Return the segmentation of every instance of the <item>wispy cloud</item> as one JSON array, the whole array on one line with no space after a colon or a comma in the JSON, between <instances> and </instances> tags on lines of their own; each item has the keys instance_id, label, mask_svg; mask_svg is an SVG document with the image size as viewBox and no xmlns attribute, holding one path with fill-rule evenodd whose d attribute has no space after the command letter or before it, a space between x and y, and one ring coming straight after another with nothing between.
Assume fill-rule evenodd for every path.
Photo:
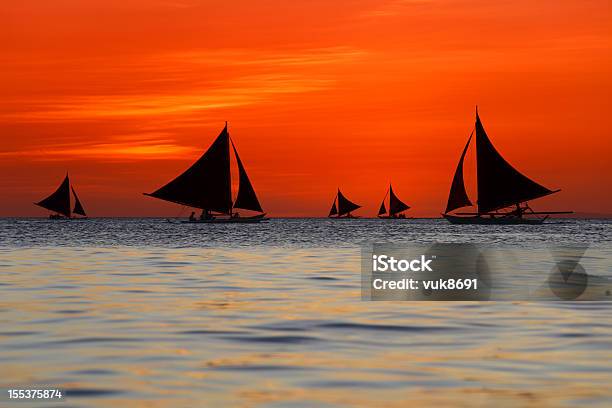
<instances>
[{"instance_id":1,"label":"wispy cloud","mask_svg":"<svg viewBox=\"0 0 612 408\"><path fill-rule=\"evenodd\" d=\"M83 92L70 92L60 95L28 95L13 99L9 103L17 109L4 109L0 116L0 121L65 121L104 118L118 118L160 115L181 115L208 110L242 106L263 102L280 94L293 94L311 92L327 89L333 86L335 79L330 73L309 69L313 67L334 66L339 63L348 63L364 56L362 51L340 47L294 52L259 52L251 50L197 50L186 52L160 54L109 67L103 72L92 61L93 77L115 80L118 89L115 93ZM127 83L126 79L134 79Z\"/></svg>"},{"instance_id":2,"label":"wispy cloud","mask_svg":"<svg viewBox=\"0 0 612 408\"><path fill-rule=\"evenodd\" d=\"M183 114L206 110L241 106L261 102L276 94L310 92L325 89L330 85L331 81L322 79L307 79L288 76L264 75L245 77L232 81L230 87L212 90L204 89L192 91L188 93L133 95L109 95L73 96L61 100L55 99L38 100L32 105L33 109L23 112L6 113L1 116L5 119L37 121L41 120L47 121L58 120L79 120L106 117L115 117L146 116L170 114Z\"/></svg>"},{"instance_id":3,"label":"wispy cloud","mask_svg":"<svg viewBox=\"0 0 612 408\"><path fill-rule=\"evenodd\" d=\"M109 142L88 144L84 143L74 143L52 144L21 150L0 152L0 157L9 158L27 158L31 160L45 161L64 160L86 160L93 159L101 161L110 160L115 161L153 159L163 158L164 159L183 158L187 155L194 153L195 148L179 144L167 134L159 133L144 133L140 134L114 136Z\"/></svg>"},{"instance_id":4,"label":"wispy cloud","mask_svg":"<svg viewBox=\"0 0 612 408\"><path fill-rule=\"evenodd\" d=\"M265 66L278 69L283 67L294 66L323 65L346 62L350 62L362 57L367 53L363 50L349 47L338 46L312 49L305 49L297 51L277 51L273 52L253 49L232 49L210 50L199 49L182 52L174 52L157 55L156 60L161 63L168 63L192 65L212 64L219 65L248 66Z\"/></svg>"},{"instance_id":5,"label":"wispy cloud","mask_svg":"<svg viewBox=\"0 0 612 408\"><path fill-rule=\"evenodd\" d=\"M384 3L380 6L363 12L359 14L359 17L364 18L377 18L394 16L402 14L412 10L416 7L433 4L435 0L392 0Z\"/></svg>"}]
</instances>

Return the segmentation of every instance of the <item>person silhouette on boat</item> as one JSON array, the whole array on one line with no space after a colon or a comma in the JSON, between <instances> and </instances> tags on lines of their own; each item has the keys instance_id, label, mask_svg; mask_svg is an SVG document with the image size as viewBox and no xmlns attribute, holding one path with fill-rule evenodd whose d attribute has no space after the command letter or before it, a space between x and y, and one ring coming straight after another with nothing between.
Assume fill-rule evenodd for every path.
<instances>
[{"instance_id":1,"label":"person silhouette on boat","mask_svg":"<svg viewBox=\"0 0 612 408\"><path fill-rule=\"evenodd\" d=\"M214 219L210 210L206 209L203 209L201 214L200 216L200 220L204 221L205 220L210 220Z\"/></svg>"},{"instance_id":2,"label":"person silhouette on boat","mask_svg":"<svg viewBox=\"0 0 612 408\"><path fill-rule=\"evenodd\" d=\"M189 221L192 222L196 221L195 212L192 212L189 217Z\"/></svg>"},{"instance_id":3,"label":"person silhouette on boat","mask_svg":"<svg viewBox=\"0 0 612 408\"><path fill-rule=\"evenodd\" d=\"M518 203L516 204L516 208L513 212L514 215L519 218L523 218L522 217L524 213L525 212L523 207L520 206L520 203Z\"/></svg>"}]
</instances>

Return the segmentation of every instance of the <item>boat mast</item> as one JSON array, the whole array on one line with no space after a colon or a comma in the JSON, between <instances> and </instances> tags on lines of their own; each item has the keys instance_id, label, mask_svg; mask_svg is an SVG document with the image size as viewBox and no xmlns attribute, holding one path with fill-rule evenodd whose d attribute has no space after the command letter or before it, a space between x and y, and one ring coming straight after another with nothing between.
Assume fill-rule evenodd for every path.
<instances>
[{"instance_id":1,"label":"boat mast","mask_svg":"<svg viewBox=\"0 0 612 408\"><path fill-rule=\"evenodd\" d=\"M389 194L391 187L391 181L389 184L389 187L386 192L385 196L384 196L382 201L381 206L384 206L385 201ZM389 206L388 210L386 209L385 208L385 212L381 214L378 214L379 216L385 214L391 215L390 214L390 206L391 204L389 200Z\"/></svg>"},{"instance_id":2,"label":"boat mast","mask_svg":"<svg viewBox=\"0 0 612 408\"><path fill-rule=\"evenodd\" d=\"M234 204L232 201L229 210L229 214L230 218L232 218L233 212L233 208ZM228 139L230 138L229 133L228 125L228 121L226 119L225 124L225 126ZM228 177L230 181L230 201L231 199L231 166L230 169ZM228 147L228 162L230 162L231 157L231 153Z\"/></svg>"},{"instance_id":3,"label":"boat mast","mask_svg":"<svg viewBox=\"0 0 612 408\"><path fill-rule=\"evenodd\" d=\"M481 217L482 213L478 204L479 200L479 188L478 190L479 183L478 176L476 178L476 199L475 204L476 202L476 207L477 215ZM476 105L475 108L475 123L473 132L476 133L477 123L479 120L478 109L478 105ZM477 150L477 145L476 148L476 152L475 157L477 173L478 175L479 158L479 156ZM478 136L478 134L476 134L476 139Z\"/></svg>"}]
</instances>

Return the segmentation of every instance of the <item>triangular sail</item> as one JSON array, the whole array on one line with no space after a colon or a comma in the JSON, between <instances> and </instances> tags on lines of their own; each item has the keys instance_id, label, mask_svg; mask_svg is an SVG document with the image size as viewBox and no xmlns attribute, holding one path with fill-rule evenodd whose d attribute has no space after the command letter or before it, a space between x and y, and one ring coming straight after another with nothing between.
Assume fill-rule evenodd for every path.
<instances>
[{"instance_id":1,"label":"triangular sail","mask_svg":"<svg viewBox=\"0 0 612 408\"><path fill-rule=\"evenodd\" d=\"M392 216L406 210L410 208L410 207L401 201L394 193L391 186L389 191L390 195L389 210L389 215Z\"/></svg>"},{"instance_id":2,"label":"triangular sail","mask_svg":"<svg viewBox=\"0 0 612 408\"><path fill-rule=\"evenodd\" d=\"M554 192L533 181L519 172L506 161L497 151L489 139L476 112L476 136L477 158L478 208L479 212L484 213L497 210L515 204L545 196Z\"/></svg>"},{"instance_id":3,"label":"triangular sail","mask_svg":"<svg viewBox=\"0 0 612 408\"><path fill-rule=\"evenodd\" d=\"M73 212L75 214L86 216L85 210L84 209L73 187L71 185L71 188L75 201Z\"/></svg>"},{"instance_id":4,"label":"triangular sail","mask_svg":"<svg viewBox=\"0 0 612 408\"><path fill-rule=\"evenodd\" d=\"M229 139L227 124L210 147L190 168L173 180L153 193L147 195L164 200L192 207L211 210L223 213L230 213L232 206Z\"/></svg>"},{"instance_id":5,"label":"triangular sail","mask_svg":"<svg viewBox=\"0 0 612 408\"><path fill-rule=\"evenodd\" d=\"M71 217L70 202L70 185L68 173L65 178L56 191L46 198L39 202L35 203L37 205L46 209L63 215L67 217Z\"/></svg>"},{"instance_id":6,"label":"triangular sail","mask_svg":"<svg viewBox=\"0 0 612 408\"><path fill-rule=\"evenodd\" d=\"M449 212L459 208L472 205L471 201L470 201L465 188L463 173L463 166L465 157L474 132L472 132L464 148L457 166L453 179L446 208L445 213L449 213Z\"/></svg>"},{"instance_id":7,"label":"triangular sail","mask_svg":"<svg viewBox=\"0 0 612 408\"><path fill-rule=\"evenodd\" d=\"M237 197L234 203L234 208L238 208L261 212L263 211L244 167L232 140L231 142L238 166L239 174L239 184Z\"/></svg>"},{"instance_id":8,"label":"triangular sail","mask_svg":"<svg viewBox=\"0 0 612 408\"><path fill-rule=\"evenodd\" d=\"M328 217L339 214L338 213L337 206L336 204L337 198L334 198L334 201L330 210Z\"/></svg>"},{"instance_id":9,"label":"triangular sail","mask_svg":"<svg viewBox=\"0 0 612 408\"><path fill-rule=\"evenodd\" d=\"M351 212L361 207L360 205L354 203L349 200L338 190L338 215L341 216Z\"/></svg>"},{"instance_id":10,"label":"triangular sail","mask_svg":"<svg viewBox=\"0 0 612 408\"><path fill-rule=\"evenodd\" d=\"M381 203L378 213L379 216L384 214L386 213L386 209L384 201L384 199Z\"/></svg>"}]
</instances>

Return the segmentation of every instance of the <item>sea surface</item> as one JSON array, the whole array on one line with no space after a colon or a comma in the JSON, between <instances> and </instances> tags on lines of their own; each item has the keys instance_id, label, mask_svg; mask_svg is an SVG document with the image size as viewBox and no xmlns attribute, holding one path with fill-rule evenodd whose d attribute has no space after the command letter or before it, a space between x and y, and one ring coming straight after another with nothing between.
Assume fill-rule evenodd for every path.
<instances>
[{"instance_id":1,"label":"sea surface","mask_svg":"<svg viewBox=\"0 0 612 408\"><path fill-rule=\"evenodd\" d=\"M495 247L538 248L579 245L612 257L612 220L562 220L539 226L453 226L442 220L378 220L276 219L257 225L180 224L162 219L94 219L79 221L54 221L39 219L0 219L0 392L10 388L60 388L67 398L56 402L12 402L0 394L0 406L121 407L409 407L509 407L612 406L612 303L605 301L583 302L371 302L361 300L361 248L371 243L428 244L441 242L474 243ZM612 277L609 268L597 272L604 277Z\"/></svg>"}]
</instances>

